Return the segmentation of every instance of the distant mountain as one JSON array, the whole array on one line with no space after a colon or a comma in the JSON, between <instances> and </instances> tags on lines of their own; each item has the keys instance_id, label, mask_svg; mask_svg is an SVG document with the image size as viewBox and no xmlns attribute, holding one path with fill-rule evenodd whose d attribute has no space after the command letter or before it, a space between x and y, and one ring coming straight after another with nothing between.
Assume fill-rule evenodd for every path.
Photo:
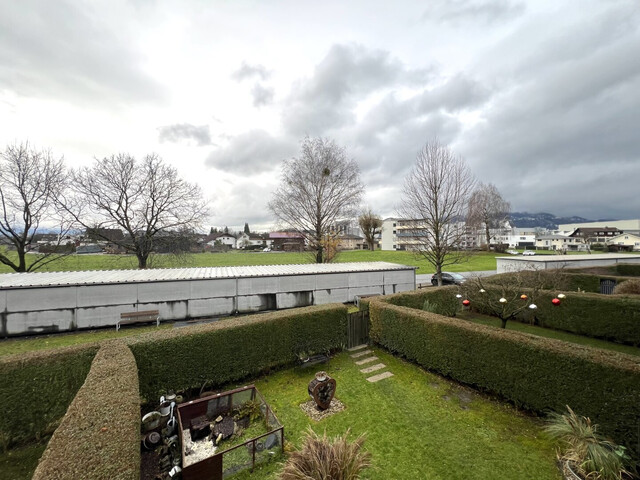
<instances>
[{"instance_id":1,"label":"distant mountain","mask_svg":"<svg viewBox=\"0 0 640 480\"><path fill-rule=\"evenodd\" d=\"M566 217L557 217L550 213L542 212L538 213L518 212L512 212L510 215L511 223L515 226L521 228L532 228L539 227L552 230L557 229L559 224L582 223L591 222L595 221L576 216Z\"/></svg>"}]
</instances>

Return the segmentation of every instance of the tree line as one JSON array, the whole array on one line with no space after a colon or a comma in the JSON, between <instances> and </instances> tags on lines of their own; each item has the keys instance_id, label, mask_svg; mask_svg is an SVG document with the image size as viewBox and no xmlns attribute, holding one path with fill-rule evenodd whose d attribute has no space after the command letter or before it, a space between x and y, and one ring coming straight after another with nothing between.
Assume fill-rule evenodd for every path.
<instances>
[{"instance_id":1,"label":"tree line","mask_svg":"<svg viewBox=\"0 0 640 480\"><path fill-rule=\"evenodd\" d=\"M59 258L61 254L56 247L45 253L27 258L27 252L37 235L44 230L56 233L58 247L70 231L81 228L91 232L93 236L114 244L137 257L139 268L147 268L150 256L166 232L188 232L196 230L209 213L208 203L204 198L200 187L181 179L176 169L163 161L158 155L150 154L139 160L125 153L94 160L92 165L74 169L67 169L62 158L57 158L48 150L38 150L26 143L7 146L0 156L0 238L15 249L17 255L11 255L5 250L0 250L0 261L17 272L34 271ZM120 238L112 234L114 229L125 232Z\"/></svg>"},{"instance_id":2,"label":"tree line","mask_svg":"<svg viewBox=\"0 0 640 480\"><path fill-rule=\"evenodd\" d=\"M38 150L25 143L8 146L0 155L0 237L17 251L17 259L0 249L0 261L18 272L33 271L58 258L55 251L39 255L29 262L26 253L36 234L45 227L51 230L53 225L61 238L72 229L83 228L135 255L140 269L148 267L150 256L166 232L188 232L198 230L209 214L209 207L199 186L181 179L176 169L164 162L158 155L150 154L139 160L125 153L94 160L93 165L67 170L62 158L56 158L47 150ZM444 266L461 260L461 242L466 231L455 226L465 219L470 226L484 229L488 248L493 229L507 218L510 207L493 184L477 184L466 162L435 139L427 143L419 150L412 171L406 176L397 212L408 223L414 243L413 250L432 264L439 276ZM303 236L315 262L322 263L334 260L337 242L337 226L342 220L357 217L368 247L372 250L382 227L382 219L369 208L361 209L365 189L357 162L348 156L346 149L330 139L307 137L301 141L300 154L282 162L280 182L267 206L282 228L293 230ZM126 234L118 240L108 233L115 228Z\"/></svg>"}]
</instances>

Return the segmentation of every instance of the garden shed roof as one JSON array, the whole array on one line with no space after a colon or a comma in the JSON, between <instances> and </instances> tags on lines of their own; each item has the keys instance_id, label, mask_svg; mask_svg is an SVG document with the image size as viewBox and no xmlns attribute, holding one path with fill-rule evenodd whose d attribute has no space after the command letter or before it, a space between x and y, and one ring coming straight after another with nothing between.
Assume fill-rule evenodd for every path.
<instances>
[{"instance_id":1,"label":"garden shed roof","mask_svg":"<svg viewBox=\"0 0 640 480\"><path fill-rule=\"evenodd\" d=\"M0 274L0 289L40 286L92 285L99 284L153 282L251 277L262 277L292 275L307 275L400 270L415 270L417 267L403 265L385 262L356 262L352 263L267 265L255 266L185 268L137 270L118 270L96 271L16 273Z\"/></svg>"}]
</instances>

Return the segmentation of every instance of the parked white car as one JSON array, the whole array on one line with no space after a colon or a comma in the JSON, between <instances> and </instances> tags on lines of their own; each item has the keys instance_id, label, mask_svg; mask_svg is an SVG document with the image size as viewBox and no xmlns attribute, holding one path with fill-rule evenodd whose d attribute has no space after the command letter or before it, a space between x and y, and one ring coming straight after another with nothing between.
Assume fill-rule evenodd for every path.
<instances>
[{"instance_id":1,"label":"parked white car","mask_svg":"<svg viewBox=\"0 0 640 480\"><path fill-rule=\"evenodd\" d=\"M506 254L507 253L511 255L517 255L520 253L516 250L506 250Z\"/></svg>"},{"instance_id":2,"label":"parked white car","mask_svg":"<svg viewBox=\"0 0 640 480\"><path fill-rule=\"evenodd\" d=\"M523 256L532 256L536 255L536 252L532 250L526 250L523 252Z\"/></svg>"}]
</instances>

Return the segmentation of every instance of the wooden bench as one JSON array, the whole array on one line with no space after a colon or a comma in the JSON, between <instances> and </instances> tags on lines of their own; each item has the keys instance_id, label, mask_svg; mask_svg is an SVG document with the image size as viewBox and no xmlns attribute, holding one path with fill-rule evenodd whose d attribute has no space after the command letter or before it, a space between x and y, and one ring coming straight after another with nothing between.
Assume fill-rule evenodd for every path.
<instances>
[{"instance_id":1,"label":"wooden bench","mask_svg":"<svg viewBox=\"0 0 640 480\"><path fill-rule=\"evenodd\" d=\"M148 311L131 312L121 313L120 316L120 320L117 321L116 326L116 331L118 331L122 325L136 324L141 323L147 323L155 321L157 326L159 326L159 310L150 310Z\"/></svg>"}]
</instances>

